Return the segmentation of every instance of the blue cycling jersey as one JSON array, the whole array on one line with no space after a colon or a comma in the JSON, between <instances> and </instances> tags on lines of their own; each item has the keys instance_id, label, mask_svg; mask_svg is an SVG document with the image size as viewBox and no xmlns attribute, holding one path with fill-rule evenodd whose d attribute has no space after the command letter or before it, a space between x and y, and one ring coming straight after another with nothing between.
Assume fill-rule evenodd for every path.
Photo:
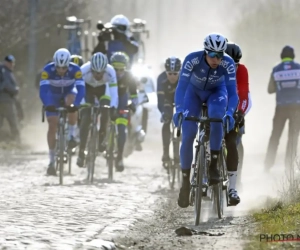
<instances>
[{"instance_id":1,"label":"blue cycling jersey","mask_svg":"<svg viewBox=\"0 0 300 250\"><path fill-rule=\"evenodd\" d=\"M75 88L77 89L76 93L76 97L74 105L78 106L85 95L85 83L82 78L82 73L80 67L74 63L70 63L67 71L64 76L58 76L54 63L53 61L45 66L41 75L40 86L40 97L44 105L47 106L49 101L49 96L56 96L60 95L63 96L71 92Z\"/></svg>"},{"instance_id":2,"label":"blue cycling jersey","mask_svg":"<svg viewBox=\"0 0 300 250\"><path fill-rule=\"evenodd\" d=\"M189 84L193 85L200 91L211 91L217 87L226 86L229 101L227 109L229 111L233 114L236 109L238 101L238 97L236 93L236 75L235 64L232 58L226 54L224 56L219 66L215 69L211 68L207 63L205 59L205 54L204 50L191 53L186 57L181 71L178 85L175 97L176 109L183 109L184 96L187 88Z\"/></svg>"}]
</instances>

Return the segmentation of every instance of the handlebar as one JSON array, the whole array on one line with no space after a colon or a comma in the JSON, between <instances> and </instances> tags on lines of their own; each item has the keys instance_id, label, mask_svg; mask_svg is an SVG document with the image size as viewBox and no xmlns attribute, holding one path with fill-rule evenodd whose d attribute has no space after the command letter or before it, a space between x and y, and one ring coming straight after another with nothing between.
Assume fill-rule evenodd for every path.
<instances>
[{"instance_id":1,"label":"handlebar","mask_svg":"<svg viewBox=\"0 0 300 250\"><path fill-rule=\"evenodd\" d=\"M212 118L201 118L193 116L188 116L190 117L185 117L184 120L191 121L193 121L203 123L217 122L221 122L222 124L223 120L224 119ZM181 133L181 129L183 120L183 114L180 114L179 119L179 121L177 131L177 137L180 137ZM229 129L229 125L227 125L227 126ZM229 122L227 123L229 124Z\"/></svg>"}]
</instances>

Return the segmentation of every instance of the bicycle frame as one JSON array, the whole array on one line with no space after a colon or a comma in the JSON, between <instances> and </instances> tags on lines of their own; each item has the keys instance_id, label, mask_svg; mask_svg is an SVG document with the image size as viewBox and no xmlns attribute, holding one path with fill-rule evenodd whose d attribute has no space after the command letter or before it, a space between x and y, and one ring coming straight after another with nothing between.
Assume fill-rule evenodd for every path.
<instances>
[{"instance_id":1,"label":"bicycle frame","mask_svg":"<svg viewBox=\"0 0 300 250\"><path fill-rule=\"evenodd\" d=\"M87 178L93 183L95 164L95 160L97 155L97 151L98 131L98 118L100 111L101 106L97 98L96 97L94 98L95 104L90 107L91 111L91 122L89 128L90 134L88 142L88 152L86 162L88 172L88 176Z\"/></svg>"}]
</instances>

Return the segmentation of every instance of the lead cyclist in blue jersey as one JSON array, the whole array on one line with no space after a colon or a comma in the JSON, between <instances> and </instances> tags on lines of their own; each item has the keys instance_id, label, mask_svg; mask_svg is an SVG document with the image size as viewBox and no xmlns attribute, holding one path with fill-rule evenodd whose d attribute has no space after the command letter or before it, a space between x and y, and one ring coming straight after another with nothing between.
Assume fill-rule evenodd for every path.
<instances>
[{"instance_id":1,"label":"lead cyclist in blue jersey","mask_svg":"<svg viewBox=\"0 0 300 250\"><path fill-rule=\"evenodd\" d=\"M229 126L230 130L234 128L235 121L233 115L237 107L238 101L235 66L233 59L224 53L227 47L227 42L225 37L220 34L213 33L208 35L204 40L204 49L190 54L185 58L175 96L176 113L174 114L173 121L177 128L180 115L187 116L194 116L199 117L203 102L207 105L209 118L229 120ZM189 206L190 179L190 172L193 156L193 145L194 139L197 133L197 126L196 122L183 120L182 129L182 145L180 151L180 157L183 180L179 195L178 204L180 207L185 208ZM209 167L210 185L216 184L221 181L217 165L223 133L223 126L222 122L211 122L210 127L210 135L211 163Z\"/></svg>"},{"instance_id":2,"label":"lead cyclist in blue jersey","mask_svg":"<svg viewBox=\"0 0 300 250\"><path fill-rule=\"evenodd\" d=\"M45 66L41 75L40 88L40 97L44 105L48 110L46 113L48 124L49 124L47 137L48 141L50 162L47 171L48 175L56 175L55 164L55 155L56 133L58 121L58 114L54 109L61 106L61 99L63 101L69 110L76 110L85 94L85 83L82 78L82 73L80 67L74 63L70 63L71 59L71 53L66 49L63 48L56 51L53 58L53 61ZM77 113L72 112L68 114L68 123L69 121L68 147L73 148L77 145L76 132ZM75 106L75 109L71 106Z\"/></svg>"}]
</instances>

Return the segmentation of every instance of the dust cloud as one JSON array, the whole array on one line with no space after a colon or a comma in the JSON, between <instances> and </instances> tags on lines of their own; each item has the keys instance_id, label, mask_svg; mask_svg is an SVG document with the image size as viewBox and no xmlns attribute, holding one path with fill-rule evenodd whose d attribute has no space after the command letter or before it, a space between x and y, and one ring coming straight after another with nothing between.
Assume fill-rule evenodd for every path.
<instances>
[{"instance_id":1,"label":"dust cloud","mask_svg":"<svg viewBox=\"0 0 300 250\"><path fill-rule=\"evenodd\" d=\"M241 208L249 210L249 204L256 200L256 195L268 195L273 188L272 184L266 184L265 181L271 179L262 172L264 156L271 131L275 105L275 96L267 94L267 86L272 67L280 61L280 52L283 46L287 44L294 45L297 57L300 47L296 39L300 36L297 31L299 20L297 11L300 4L293 0L278 1L266 0L243 1L227 0L220 1L201 0L91 0L85 14L92 18L94 27L99 19L106 23L116 14L125 14L129 19L138 18L146 20L150 35L149 39L144 39L146 44L146 63L152 66L157 76L162 70L161 64L167 56L174 55L184 58L190 52L201 49L204 36L211 32L220 32L241 46L243 53L242 62L248 67L250 79L250 89L252 97L253 106L246 118L246 133L243 139L245 151L245 161L243 178L244 186L241 197L242 201ZM46 127L40 124L33 128L33 145L37 145L37 141L46 141ZM286 140L286 131L279 147L280 153L284 152ZM40 115L35 118L40 123ZM259 183L269 186L263 188ZM158 121L157 128L162 125ZM37 132L41 127L42 133Z\"/></svg>"}]
</instances>

